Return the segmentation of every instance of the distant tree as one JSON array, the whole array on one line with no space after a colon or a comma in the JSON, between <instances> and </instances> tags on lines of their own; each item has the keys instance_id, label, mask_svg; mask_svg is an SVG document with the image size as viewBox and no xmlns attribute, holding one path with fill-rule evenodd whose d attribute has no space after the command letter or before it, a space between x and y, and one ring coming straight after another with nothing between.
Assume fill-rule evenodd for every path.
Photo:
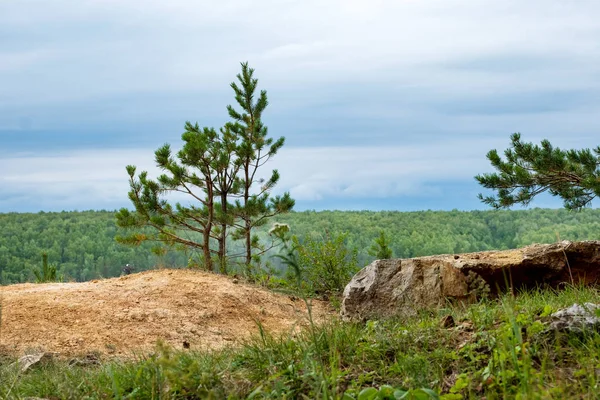
<instances>
[{"instance_id":1,"label":"distant tree","mask_svg":"<svg viewBox=\"0 0 600 400\"><path fill-rule=\"evenodd\" d=\"M358 249L357 262L362 267L374 258L367 253L379 230L384 230L392 240L393 256L405 258L427 255L516 248L536 242L549 243L556 240L556 231L564 240L597 240L600 227L600 209L590 207L576 213L563 209L546 209L532 208L527 210L509 211L504 210L459 212L379 212L301 211L277 216L277 222L289 225L298 237L320 237L325 230L335 233L348 232L346 246ZM84 212L0 213L0 284L35 282L34 270L40 270L42 253L47 252L49 264L57 264L57 273L67 280L103 278L119 276L124 265L128 263L136 266L136 271L143 271L160 264L168 266L200 265L189 259L197 254L197 250L171 251L159 256L151 251L154 244L148 240L136 247L125 247L114 242L118 231L114 211L86 211ZM86 259L93 257L95 269L86 277L82 263L82 252ZM272 241L267 232L271 225L271 220L268 225L255 229L264 244ZM229 234L227 251L231 254L243 253L243 249L233 248L243 243L233 243ZM271 264L283 267L282 262L274 257ZM144 228L139 233L149 233L154 228ZM376 232L370 237L364 233L369 231ZM213 244L217 250L216 238ZM202 239L197 234L195 240Z\"/></svg>"},{"instance_id":2,"label":"distant tree","mask_svg":"<svg viewBox=\"0 0 600 400\"><path fill-rule=\"evenodd\" d=\"M528 205L534 197L546 191L552 195L562 197L565 208L572 210L589 206L594 198L600 195L600 146L592 150L588 149L576 150L563 150L552 146L548 140L543 140L540 146L529 143L522 143L520 133L516 133L511 136L511 147L504 152L506 160L502 159L496 150L492 150L486 154L492 165L498 172L478 175L474 178L484 187L496 191L496 195L484 197L481 193L478 197L481 201L495 208L507 208L516 204Z\"/></svg>"},{"instance_id":3,"label":"distant tree","mask_svg":"<svg viewBox=\"0 0 600 400\"><path fill-rule=\"evenodd\" d=\"M253 229L264 225L270 217L292 210L295 202L287 192L280 196L271 197L270 193L279 180L280 176L277 170L272 170L271 175L267 180L257 175L260 168L273 157L284 144L285 138L281 137L276 140L268 136L268 130L262 120L262 115L268 104L267 93L263 90L256 96L258 80L253 77L255 71L245 63L241 63L242 71L237 76L238 83L233 82L231 86L235 94L235 100L240 108L239 112L231 104L227 107L229 116L234 120L226 126L241 140L236 149L237 161L240 165L241 193L241 199L236 202L236 211L240 221L237 225L237 237L243 239L245 244L245 252L244 256L247 273L251 274L253 255L253 249L259 249L259 243L258 236L252 234Z\"/></svg>"},{"instance_id":4,"label":"distant tree","mask_svg":"<svg viewBox=\"0 0 600 400\"><path fill-rule=\"evenodd\" d=\"M373 244L369 249L369 255L376 257L378 259L389 259L393 257L392 249L388 246L390 246L390 242L384 231L380 231L379 236L375 239Z\"/></svg>"}]
</instances>

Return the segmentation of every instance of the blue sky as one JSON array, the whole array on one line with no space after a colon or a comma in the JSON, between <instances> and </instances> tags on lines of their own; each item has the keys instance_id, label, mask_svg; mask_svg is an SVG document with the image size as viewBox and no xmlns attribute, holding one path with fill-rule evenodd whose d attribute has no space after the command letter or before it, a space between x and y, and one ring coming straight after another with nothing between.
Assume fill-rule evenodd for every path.
<instances>
[{"instance_id":1,"label":"blue sky","mask_svg":"<svg viewBox=\"0 0 600 400\"><path fill-rule=\"evenodd\" d=\"M186 119L217 128L227 121L226 105L234 102L229 84L239 69L239 61L249 61L271 101L264 118L272 136L286 136L286 145L269 166L281 170L282 180L276 192L290 191L300 209L338 209L439 210L484 208L475 197L481 191L472 176L491 170L484 154L492 148L506 149L511 133L519 131L528 142L546 138L560 147L596 147L600 137L600 2L589 0L570 2L551 0L512 1L508 0L253 0L190 1L119 0L21 0L0 2L0 212L111 209L128 206L126 164L153 171L153 151L167 141L176 147ZM544 197L532 205L558 208L561 202Z\"/></svg>"}]
</instances>

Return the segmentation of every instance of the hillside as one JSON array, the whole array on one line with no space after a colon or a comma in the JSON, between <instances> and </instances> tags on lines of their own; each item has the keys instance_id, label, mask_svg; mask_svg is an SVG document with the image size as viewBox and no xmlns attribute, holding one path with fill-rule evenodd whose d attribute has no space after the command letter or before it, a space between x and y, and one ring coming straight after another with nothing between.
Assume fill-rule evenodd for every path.
<instances>
[{"instance_id":1,"label":"hillside","mask_svg":"<svg viewBox=\"0 0 600 400\"><path fill-rule=\"evenodd\" d=\"M302 300L264 290L256 286L234 281L228 277L189 270L172 270L162 269L117 278L78 283L21 284L2 287L2 317L0 335L0 349L2 353L21 353L28 350L37 349L68 355L74 355L95 352L118 356L126 356L152 349L159 339L181 350L185 341L194 349L218 349L230 344L237 344L258 332L258 321L268 332L277 333L290 332L307 323L307 313ZM334 314L325 302L313 301L314 316L318 320Z\"/></svg>"},{"instance_id":2,"label":"hillside","mask_svg":"<svg viewBox=\"0 0 600 400\"><path fill-rule=\"evenodd\" d=\"M600 209L586 209L580 212L572 212L562 209L535 209L516 211L421 211L417 212L329 211L313 211L295 212L274 218L270 221L290 224L292 233L301 238L310 237L319 240L328 234L347 233L346 243L349 248L356 249L359 265L365 265L374 259L367 251L380 231L385 231L391 241L390 245L395 257L406 258L431 255L517 248L534 243L553 243L559 238L566 240L600 240ZM122 232L116 227L114 213L109 211L71 212L27 214L12 213L0 215L0 284L21 283L34 279L33 270L41 266L41 252L47 252L50 264L57 265L59 273L67 280L82 281L119 276L125 264L134 264L139 272L158 266L172 267L186 267L189 259L199 256L193 252L171 251L161 257L152 253L150 243L136 247L129 247L116 243L115 237ZM257 232L264 241L271 222ZM231 252L238 254L241 244L233 242L229 247ZM277 260L270 259L272 263L277 267Z\"/></svg>"}]
</instances>

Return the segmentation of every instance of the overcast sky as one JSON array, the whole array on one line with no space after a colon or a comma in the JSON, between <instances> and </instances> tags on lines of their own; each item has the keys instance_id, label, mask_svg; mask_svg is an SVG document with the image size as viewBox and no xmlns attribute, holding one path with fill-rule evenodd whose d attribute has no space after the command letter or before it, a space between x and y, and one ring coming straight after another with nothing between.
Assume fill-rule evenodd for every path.
<instances>
[{"instance_id":1,"label":"overcast sky","mask_svg":"<svg viewBox=\"0 0 600 400\"><path fill-rule=\"evenodd\" d=\"M521 132L525 141L547 139L561 147L596 147L600 142L600 3L596 0L485 0L168 0L21 0L0 2L0 212L111 209L128 206L126 164L153 171L153 151L167 141L177 147L185 120L219 128L227 121L226 105L234 102L229 83L234 80L241 61L249 61L271 101L264 118L272 137L286 136L286 145L268 166L279 169L283 178L276 192L290 191L300 209L377 209L400 210L486 208L475 198L480 189L472 176L491 170L485 156L491 148L506 149L511 132ZM547 198L534 202L534 206L561 206Z\"/></svg>"}]
</instances>

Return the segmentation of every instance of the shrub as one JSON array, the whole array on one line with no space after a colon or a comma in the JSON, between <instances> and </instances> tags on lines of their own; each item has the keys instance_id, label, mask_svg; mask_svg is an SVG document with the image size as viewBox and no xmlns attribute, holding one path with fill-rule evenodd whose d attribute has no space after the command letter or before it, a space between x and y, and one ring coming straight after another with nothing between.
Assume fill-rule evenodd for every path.
<instances>
[{"instance_id":1,"label":"shrub","mask_svg":"<svg viewBox=\"0 0 600 400\"><path fill-rule=\"evenodd\" d=\"M346 234L338 234L333 237L328 234L320 241L307 237L301 241L296 236L292 237L293 247L296 251L298 265L302 279L301 284L303 289L321 295L339 294L354 274L359 270L356 249L349 249L346 245Z\"/></svg>"}]
</instances>

